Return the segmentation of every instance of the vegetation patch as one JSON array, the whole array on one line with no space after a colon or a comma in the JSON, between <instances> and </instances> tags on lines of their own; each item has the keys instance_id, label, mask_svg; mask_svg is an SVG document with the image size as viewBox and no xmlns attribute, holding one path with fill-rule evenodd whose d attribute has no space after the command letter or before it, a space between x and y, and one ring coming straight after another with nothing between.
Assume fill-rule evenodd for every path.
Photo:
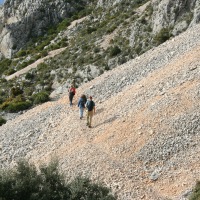
<instances>
[{"instance_id":1,"label":"vegetation patch","mask_svg":"<svg viewBox=\"0 0 200 200\"><path fill-rule=\"evenodd\" d=\"M172 36L170 32L170 29L168 28L164 28L162 29L155 35L154 40L155 44L158 45L162 44L163 43L167 40Z\"/></svg>"},{"instance_id":2,"label":"vegetation patch","mask_svg":"<svg viewBox=\"0 0 200 200\"><path fill-rule=\"evenodd\" d=\"M33 99L33 103L35 104L39 104L49 101L50 97L49 99L49 95L46 91L42 91L38 93L33 95L32 97Z\"/></svg>"},{"instance_id":3,"label":"vegetation patch","mask_svg":"<svg viewBox=\"0 0 200 200\"><path fill-rule=\"evenodd\" d=\"M18 100L18 98L14 98L16 99L7 99L4 103L0 105L0 110L8 112L14 113L28 109L32 106L32 102L28 101Z\"/></svg>"},{"instance_id":4,"label":"vegetation patch","mask_svg":"<svg viewBox=\"0 0 200 200\"><path fill-rule=\"evenodd\" d=\"M93 0L86 6L84 2L80 0L76 2L73 2L77 12L73 13L67 18L56 25L52 25L45 30L46 34L36 38L31 38L27 45L17 53L15 59L3 59L0 63L0 90L1 98L0 105L9 98L11 88L16 85L20 85L25 99L30 101L34 104L43 102L42 98L35 101L36 95L31 95L45 91L49 94L52 90L53 83L57 82L62 85L65 82L69 83L75 80L76 88L84 82L92 79L105 71L113 68L118 65L122 64L146 52L154 46L157 46L169 39L172 35L172 27L168 27L161 29L155 36L152 32L152 18L154 10L151 2L146 6L145 10L141 15L137 11L138 7L150 1L147 0L136 0L132 1L128 0L121 1L113 6L108 8L96 7L96 2ZM35 69L30 70L27 74L9 81L4 80L5 76L12 74L41 58L46 56L50 50L62 48L66 46L66 50L52 58L46 60ZM189 24L193 17L192 11L187 11L184 15L180 15L178 20L185 20ZM77 23L70 31L65 32L75 19L79 19L85 16L87 16L81 23ZM86 67L93 64L97 68L95 76L91 73L87 73ZM71 0L65 0L69 3L73 3ZM105 46L101 46L103 41ZM110 34L114 32L116 34Z\"/></svg>"},{"instance_id":5,"label":"vegetation patch","mask_svg":"<svg viewBox=\"0 0 200 200\"><path fill-rule=\"evenodd\" d=\"M112 195L109 189L101 184L97 183L93 183L87 178L78 177L73 180L74 181L68 182L65 181L64 176L58 169L58 162L53 161L47 166L44 165L39 167L39 171L33 164L30 164L26 161L22 160L17 163L16 168L8 170L0 171L0 199L29 200L79 200L83 199L92 200L116 200L117 198Z\"/></svg>"},{"instance_id":6,"label":"vegetation patch","mask_svg":"<svg viewBox=\"0 0 200 200\"><path fill-rule=\"evenodd\" d=\"M0 116L0 126L1 126L6 123L6 120L4 118Z\"/></svg>"},{"instance_id":7,"label":"vegetation patch","mask_svg":"<svg viewBox=\"0 0 200 200\"><path fill-rule=\"evenodd\" d=\"M190 197L189 200L200 200L200 182L199 180L196 184L195 188L194 188Z\"/></svg>"}]
</instances>

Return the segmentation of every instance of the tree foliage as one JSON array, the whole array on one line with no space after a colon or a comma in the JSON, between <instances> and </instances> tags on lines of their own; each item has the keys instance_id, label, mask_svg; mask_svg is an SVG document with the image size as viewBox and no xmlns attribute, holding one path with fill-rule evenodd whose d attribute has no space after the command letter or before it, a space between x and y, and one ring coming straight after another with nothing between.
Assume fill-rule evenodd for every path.
<instances>
[{"instance_id":1,"label":"tree foliage","mask_svg":"<svg viewBox=\"0 0 200 200\"><path fill-rule=\"evenodd\" d=\"M117 197L112 196L109 189L99 184L93 184L89 179L80 177L76 178L72 182L66 183L63 174L60 173L58 169L58 161L52 161L48 166L44 165L39 167L38 170L33 164L29 164L26 160L22 160L17 163L16 169L12 169L0 171L0 200L79 200L83 199L92 200L115 200Z\"/></svg>"}]
</instances>

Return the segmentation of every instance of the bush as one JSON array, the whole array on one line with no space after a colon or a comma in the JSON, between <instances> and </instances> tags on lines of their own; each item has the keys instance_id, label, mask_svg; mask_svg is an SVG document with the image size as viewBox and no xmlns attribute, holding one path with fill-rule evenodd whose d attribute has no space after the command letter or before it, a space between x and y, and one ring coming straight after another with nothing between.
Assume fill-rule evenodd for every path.
<instances>
[{"instance_id":1,"label":"bush","mask_svg":"<svg viewBox=\"0 0 200 200\"><path fill-rule=\"evenodd\" d=\"M111 48L110 52L110 56L113 57L119 54L120 52L121 54L121 49L117 46L115 46Z\"/></svg>"},{"instance_id":2,"label":"bush","mask_svg":"<svg viewBox=\"0 0 200 200\"><path fill-rule=\"evenodd\" d=\"M44 50L40 53L41 57L46 57L48 54L49 53L45 50Z\"/></svg>"},{"instance_id":3,"label":"bush","mask_svg":"<svg viewBox=\"0 0 200 200\"><path fill-rule=\"evenodd\" d=\"M87 34L91 34L91 33L96 31L98 29L95 27L89 27L91 26L87 27L86 32L87 30Z\"/></svg>"},{"instance_id":4,"label":"bush","mask_svg":"<svg viewBox=\"0 0 200 200\"><path fill-rule=\"evenodd\" d=\"M6 120L4 118L0 116L0 126L1 126L6 123Z\"/></svg>"},{"instance_id":5,"label":"bush","mask_svg":"<svg viewBox=\"0 0 200 200\"><path fill-rule=\"evenodd\" d=\"M34 74L29 72L25 75L25 79L30 80L32 80L34 78Z\"/></svg>"},{"instance_id":6,"label":"bush","mask_svg":"<svg viewBox=\"0 0 200 200\"><path fill-rule=\"evenodd\" d=\"M49 94L47 92L43 91L41 92L40 92L36 94L35 93L32 97L33 99L33 103L35 104L38 104L46 102L50 99L49 96Z\"/></svg>"},{"instance_id":7,"label":"bush","mask_svg":"<svg viewBox=\"0 0 200 200\"><path fill-rule=\"evenodd\" d=\"M59 32L67 28L71 23L69 19L64 19L58 26L57 28Z\"/></svg>"},{"instance_id":8,"label":"bush","mask_svg":"<svg viewBox=\"0 0 200 200\"><path fill-rule=\"evenodd\" d=\"M18 51L18 53L16 55L16 57L22 57L26 55L27 55L27 54L26 50L22 50Z\"/></svg>"},{"instance_id":9,"label":"bush","mask_svg":"<svg viewBox=\"0 0 200 200\"><path fill-rule=\"evenodd\" d=\"M41 167L39 173L35 166L25 161L19 161L16 170L11 170L0 174L0 199L31 200L60 200L69 199L70 191L65 185L64 181L62 177L58 172L58 165L53 163L46 167Z\"/></svg>"},{"instance_id":10,"label":"bush","mask_svg":"<svg viewBox=\"0 0 200 200\"><path fill-rule=\"evenodd\" d=\"M17 71L15 70L11 68L11 69L6 70L4 73L6 75L10 75L15 73Z\"/></svg>"},{"instance_id":11,"label":"bush","mask_svg":"<svg viewBox=\"0 0 200 200\"><path fill-rule=\"evenodd\" d=\"M5 71L9 69L9 65L10 66L12 61L11 60L6 58L6 59L1 60L0 63L0 74L1 74Z\"/></svg>"},{"instance_id":12,"label":"bush","mask_svg":"<svg viewBox=\"0 0 200 200\"><path fill-rule=\"evenodd\" d=\"M199 200L200 198L200 182L199 180L196 184L195 188L194 188L192 193L189 199L190 200Z\"/></svg>"},{"instance_id":13,"label":"bush","mask_svg":"<svg viewBox=\"0 0 200 200\"><path fill-rule=\"evenodd\" d=\"M5 111L13 113L25 110L31 107L32 105L33 104L29 101L21 101L17 102L4 102L0 107L0 109L5 110Z\"/></svg>"},{"instance_id":14,"label":"bush","mask_svg":"<svg viewBox=\"0 0 200 200\"><path fill-rule=\"evenodd\" d=\"M37 67L38 71L46 71L44 70L48 67L47 64L43 63L40 63L40 65L39 63Z\"/></svg>"},{"instance_id":15,"label":"bush","mask_svg":"<svg viewBox=\"0 0 200 200\"><path fill-rule=\"evenodd\" d=\"M109 189L99 184L94 184L87 178L82 178L78 177L73 181L69 185L71 192L71 200L85 199L92 200L99 200L103 199L108 200L115 200L116 198L111 195Z\"/></svg>"},{"instance_id":16,"label":"bush","mask_svg":"<svg viewBox=\"0 0 200 200\"><path fill-rule=\"evenodd\" d=\"M28 62L24 61L26 62L23 62L17 66L17 70L20 70L28 66Z\"/></svg>"},{"instance_id":17,"label":"bush","mask_svg":"<svg viewBox=\"0 0 200 200\"><path fill-rule=\"evenodd\" d=\"M19 87L12 87L10 91L10 95L11 97L15 97L19 95L23 94L23 90Z\"/></svg>"},{"instance_id":18,"label":"bush","mask_svg":"<svg viewBox=\"0 0 200 200\"><path fill-rule=\"evenodd\" d=\"M163 30L162 28L158 34L157 32L157 34L154 38L154 42L158 45L162 44L163 43L171 37L171 36L170 32L168 28L163 28Z\"/></svg>"},{"instance_id":19,"label":"bush","mask_svg":"<svg viewBox=\"0 0 200 200\"><path fill-rule=\"evenodd\" d=\"M22 160L17 163L16 169L4 171L0 171L0 199L30 200L78 200L82 199L93 200L115 200L116 198L111 195L109 189L99 184L93 184L89 179L83 178L77 178L70 183L66 183L62 174L58 170L58 162L52 162L47 166L40 166L38 171L34 165Z\"/></svg>"},{"instance_id":20,"label":"bush","mask_svg":"<svg viewBox=\"0 0 200 200\"><path fill-rule=\"evenodd\" d=\"M113 32L117 27L118 26L114 25L109 27L108 28L106 32L107 33L109 34Z\"/></svg>"}]
</instances>

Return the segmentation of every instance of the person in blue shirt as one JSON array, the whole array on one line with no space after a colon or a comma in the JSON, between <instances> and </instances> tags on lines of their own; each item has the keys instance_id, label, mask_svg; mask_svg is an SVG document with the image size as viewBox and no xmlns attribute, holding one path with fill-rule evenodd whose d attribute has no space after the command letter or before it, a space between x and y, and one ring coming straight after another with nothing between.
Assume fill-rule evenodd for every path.
<instances>
[{"instance_id":1,"label":"person in blue shirt","mask_svg":"<svg viewBox=\"0 0 200 200\"><path fill-rule=\"evenodd\" d=\"M86 95L82 94L78 102L79 111L80 115L80 119L84 118L83 117L84 109L85 109L85 105L87 100Z\"/></svg>"}]
</instances>

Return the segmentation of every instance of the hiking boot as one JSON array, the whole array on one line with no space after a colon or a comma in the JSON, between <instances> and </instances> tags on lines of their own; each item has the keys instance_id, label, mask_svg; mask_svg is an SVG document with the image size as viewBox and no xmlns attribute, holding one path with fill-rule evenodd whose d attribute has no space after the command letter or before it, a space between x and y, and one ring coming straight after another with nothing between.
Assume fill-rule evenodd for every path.
<instances>
[{"instance_id":1,"label":"hiking boot","mask_svg":"<svg viewBox=\"0 0 200 200\"><path fill-rule=\"evenodd\" d=\"M91 126L87 126L90 128L91 128Z\"/></svg>"}]
</instances>

